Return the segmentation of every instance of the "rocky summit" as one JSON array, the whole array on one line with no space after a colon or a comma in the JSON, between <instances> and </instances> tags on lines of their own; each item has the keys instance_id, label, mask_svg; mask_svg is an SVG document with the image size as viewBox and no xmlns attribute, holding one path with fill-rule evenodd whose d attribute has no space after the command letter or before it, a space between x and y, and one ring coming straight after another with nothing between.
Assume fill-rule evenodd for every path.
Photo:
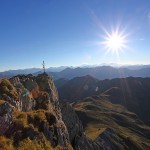
<instances>
[{"instance_id":1,"label":"rocky summit","mask_svg":"<svg viewBox=\"0 0 150 150\"><path fill-rule=\"evenodd\" d=\"M138 117L137 115L127 110L122 106L117 104L113 104L106 99L95 96L84 99L73 103L63 102L59 103L59 98L57 90L51 77L48 74L45 73L34 76L32 74L26 75L18 75L8 79L0 79L0 149L9 150L80 150L150 150L150 127L145 125Z\"/></svg>"},{"instance_id":2,"label":"rocky summit","mask_svg":"<svg viewBox=\"0 0 150 150\"><path fill-rule=\"evenodd\" d=\"M68 131L63 121L58 99L58 94L54 84L50 76L45 73L37 76L27 75L28 76L23 75L19 75L11 78L9 80L5 79L0 79L0 123L1 121L0 128L0 149L44 149L42 150L49 149L72 149L70 144Z\"/></svg>"}]
</instances>

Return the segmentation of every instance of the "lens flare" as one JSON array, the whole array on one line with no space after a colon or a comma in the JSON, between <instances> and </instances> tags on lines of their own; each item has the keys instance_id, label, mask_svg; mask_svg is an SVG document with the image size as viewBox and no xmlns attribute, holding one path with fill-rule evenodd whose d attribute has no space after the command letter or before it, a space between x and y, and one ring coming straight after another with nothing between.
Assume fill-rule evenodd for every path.
<instances>
[{"instance_id":1,"label":"lens flare","mask_svg":"<svg viewBox=\"0 0 150 150\"><path fill-rule=\"evenodd\" d=\"M126 47L126 41L127 43L126 38L126 36L122 34L117 31L114 32L114 30L112 33L108 33L107 31L107 36L103 38L106 39L101 43L105 46L106 50L107 48L109 52L110 51L114 53L114 52L117 53L122 50Z\"/></svg>"}]
</instances>

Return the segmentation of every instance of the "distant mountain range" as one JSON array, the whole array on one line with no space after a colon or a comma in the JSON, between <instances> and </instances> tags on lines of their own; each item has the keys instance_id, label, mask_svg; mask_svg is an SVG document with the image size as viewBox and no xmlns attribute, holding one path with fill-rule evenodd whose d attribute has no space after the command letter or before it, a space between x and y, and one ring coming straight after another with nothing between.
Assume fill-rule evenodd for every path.
<instances>
[{"instance_id":1,"label":"distant mountain range","mask_svg":"<svg viewBox=\"0 0 150 150\"><path fill-rule=\"evenodd\" d=\"M58 67L51 67L47 69L46 70L47 73L52 76L54 80L61 78L71 79L75 77L79 77L87 75L89 75L101 80L106 79L120 78L132 76L133 77L150 77L150 65L134 65L132 66L121 66L117 67L107 66L85 66L74 68L76 67L68 67L64 66ZM31 68L29 69L11 70L3 72L0 72L0 78L9 78L16 75L21 74L30 74L37 75L43 72L43 70L39 68Z\"/></svg>"},{"instance_id":2,"label":"distant mountain range","mask_svg":"<svg viewBox=\"0 0 150 150\"><path fill-rule=\"evenodd\" d=\"M79 77L87 75L89 75L101 80L106 79L120 78L132 76L133 77L150 77L150 67L139 69L133 70L126 68L116 68L109 66L98 66L100 67L88 68L67 68L60 72L49 72L49 73L55 80L60 78L64 78L71 79L75 77Z\"/></svg>"},{"instance_id":3,"label":"distant mountain range","mask_svg":"<svg viewBox=\"0 0 150 150\"><path fill-rule=\"evenodd\" d=\"M110 79L100 80L96 79L88 75L87 76L81 77L77 77L68 81L66 80L63 82L64 79L54 81L57 83L56 85L58 89L60 100L65 101L73 102L74 101L79 101L79 100L89 96L96 95L102 97L103 97L109 101L116 104L120 104L124 106L129 110L139 115L146 123L150 124L150 120L149 116L150 112L150 78L136 78L132 77L124 78L119 78L108 80Z\"/></svg>"},{"instance_id":4,"label":"distant mountain range","mask_svg":"<svg viewBox=\"0 0 150 150\"><path fill-rule=\"evenodd\" d=\"M22 69L14 70L10 70L2 72L0 72L0 78L9 78L19 74L39 74L43 72L43 69L39 68L29 68L27 69ZM59 67L51 67L46 69L46 72L59 72L65 69L66 68L68 67L66 66L61 66Z\"/></svg>"}]
</instances>

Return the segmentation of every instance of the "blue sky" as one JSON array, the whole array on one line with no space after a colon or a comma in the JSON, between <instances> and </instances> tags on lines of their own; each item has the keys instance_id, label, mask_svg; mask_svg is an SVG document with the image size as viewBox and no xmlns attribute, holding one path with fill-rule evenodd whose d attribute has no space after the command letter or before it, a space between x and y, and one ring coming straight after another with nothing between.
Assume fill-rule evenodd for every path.
<instances>
[{"instance_id":1,"label":"blue sky","mask_svg":"<svg viewBox=\"0 0 150 150\"><path fill-rule=\"evenodd\" d=\"M47 67L54 66L77 66L85 64L93 65L91 64L111 63L134 64L150 64L150 0L0 0L0 52L1 56L0 61L0 71L12 69L39 67L44 59ZM106 36L106 31L109 33L116 30L117 26L119 28L119 32L126 35L126 45L127 47L118 52L118 56L112 52L108 52L104 45L99 44Z\"/></svg>"}]
</instances>

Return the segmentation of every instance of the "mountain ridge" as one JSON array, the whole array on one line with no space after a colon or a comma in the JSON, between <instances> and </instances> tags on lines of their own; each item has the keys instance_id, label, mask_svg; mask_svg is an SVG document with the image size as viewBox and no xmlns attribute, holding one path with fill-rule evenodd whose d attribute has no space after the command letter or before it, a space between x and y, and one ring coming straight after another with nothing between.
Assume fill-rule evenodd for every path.
<instances>
[{"instance_id":1,"label":"mountain ridge","mask_svg":"<svg viewBox=\"0 0 150 150\"><path fill-rule=\"evenodd\" d=\"M107 145L108 150L109 149L116 150L123 150L121 149L128 150L141 150L141 149L145 150L149 150L150 148L149 142L150 138L150 127L146 126L138 117L137 115L133 113L128 111L125 107L122 106L117 104L113 104L110 102L95 96L91 97L89 97L73 103L72 105L75 109L75 110L83 124L84 128L85 135L94 141L98 146L100 141L103 141L103 145ZM84 144L80 142L79 146L84 146ZM91 145L89 143L89 147L87 147L87 150L89 149L90 150ZM104 140L107 139L106 141Z\"/></svg>"},{"instance_id":2,"label":"mountain ridge","mask_svg":"<svg viewBox=\"0 0 150 150\"><path fill-rule=\"evenodd\" d=\"M117 67L107 66L103 66L83 67L69 67L65 66L59 67L51 67L46 69L46 72L53 77L54 80L61 78L64 78L71 79L75 77L85 76L86 75L90 75L96 78L101 79L108 79L126 77L132 76L135 77L149 77L150 75L150 65L145 65L141 66L125 66ZM42 73L42 69L38 68L31 68L29 69L11 70L3 72L0 72L0 78L4 78L5 77L9 78L18 74L29 74L37 75L41 73Z\"/></svg>"},{"instance_id":3,"label":"mountain ridge","mask_svg":"<svg viewBox=\"0 0 150 150\"><path fill-rule=\"evenodd\" d=\"M150 100L149 102L150 96L149 90L150 88L150 78L132 77L111 79L99 80L89 76L84 76L82 77L77 77L73 79L69 80L63 85L60 87L58 87L59 97L60 95L60 100L65 101L74 102L72 101L77 101L83 98L90 96L95 95L106 98L110 101L115 104L120 104L124 106L129 110L134 112L138 114L145 122L146 123L150 124L150 121L148 115L150 112Z\"/></svg>"}]
</instances>

